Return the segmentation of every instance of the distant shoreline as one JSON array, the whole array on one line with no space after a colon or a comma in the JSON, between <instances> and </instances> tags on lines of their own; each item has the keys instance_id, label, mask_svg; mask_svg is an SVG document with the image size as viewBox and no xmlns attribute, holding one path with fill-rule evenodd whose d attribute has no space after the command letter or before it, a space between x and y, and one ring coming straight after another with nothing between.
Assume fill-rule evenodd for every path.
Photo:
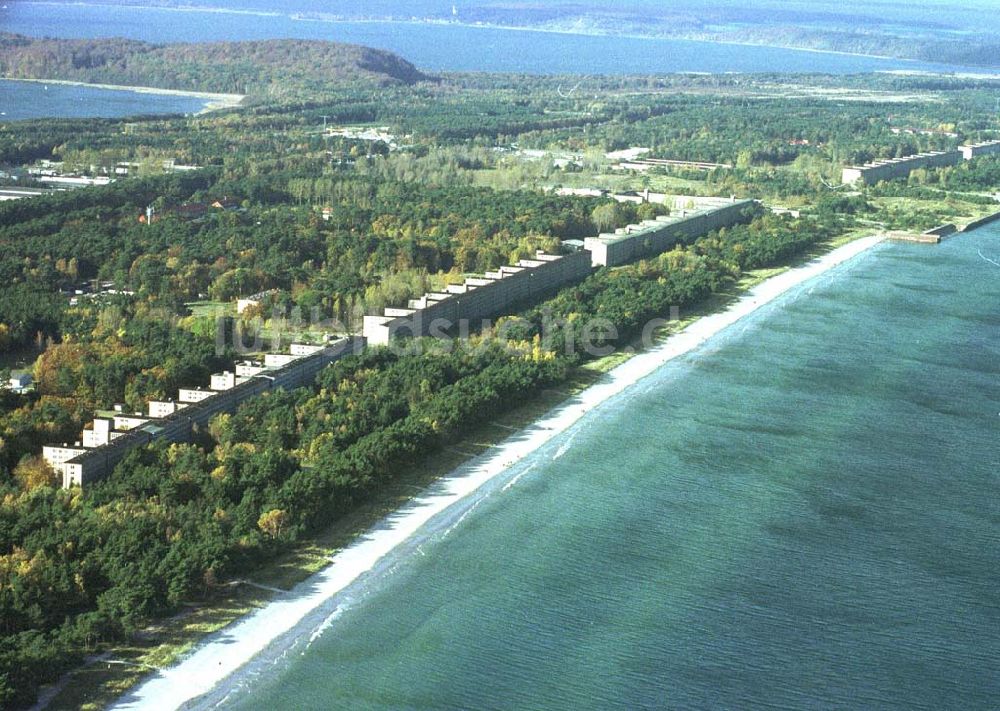
<instances>
[{"instance_id":1,"label":"distant shoreline","mask_svg":"<svg viewBox=\"0 0 1000 711\"><path fill-rule=\"evenodd\" d=\"M529 26L427 19L363 19L311 17L291 14L285 16L293 21L304 22L316 22L334 24L385 24L447 26L478 29L532 32L537 33L589 37L600 37L657 41L678 41L750 47L758 47L863 58L914 63L927 63L922 60L884 55L758 42L718 39L693 36L640 34L602 30L564 29ZM962 65L941 63L945 66L961 67Z\"/></svg>"},{"instance_id":2,"label":"distant shoreline","mask_svg":"<svg viewBox=\"0 0 1000 711\"><path fill-rule=\"evenodd\" d=\"M334 554L329 565L294 588L199 643L182 660L145 678L108 707L114 709L210 708L228 694L222 683L258 663L268 665L272 657L280 657L296 639L316 639L341 611L327 609L335 597L394 553L406 555L408 549L419 544L418 534L433 520L440 525L443 518L461 520L475 503L473 496L536 450L570 428L595 407L618 395L671 361L697 349L700 345L794 288L872 249L885 239L881 236L868 236L853 241L801 266L792 268L753 287L729 308L700 318L651 349L632 356L599 381L485 453L458 467L421 495L360 536L357 542Z\"/></svg>"},{"instance_id":3,"label":"distant shoreline","mask_svg":"<svg viewBox=\"0 0 1000 711\"><path fill-rule=\"evenodd\" d=\"M207 100L205 107L198 114L229 108L238 108L247 95L191 91L168 89L154 87L102 84L71 80L22 78L14 77L0 76L1 80L70 86L119 91L125 91L142 94L154 94L172 96L180 96Z\"/></svg>"},{"instance_id":4,"label":"distant shoreline","mask_svg":"<svg viewBox=\"0 0 1000 711\"><path fill-rule=\"evenodd\" d=\"M228 14L266 18L280 18L295 22L307 22L333 24L376 24L421 25L530 32L587 37L606 37L627 40L657 40L699 42L710 44L766 48L920 64L934 63L966 70L971 67L950 62L931 62L927 60L876 54L763 42L686 35L645 34L596 28L560 28L467 21L460 19L420 17L354 17L336 15L237 9L193 5L185 6L147 6L131 5L126 7L131 10L151 10L187 13ZM107 7L120 7L107 2L96 1L77 3L84 6ZM983 66L985 72L996 68ZM43 1L34 4L48 4Z\"/></svg>"}]
</instances>

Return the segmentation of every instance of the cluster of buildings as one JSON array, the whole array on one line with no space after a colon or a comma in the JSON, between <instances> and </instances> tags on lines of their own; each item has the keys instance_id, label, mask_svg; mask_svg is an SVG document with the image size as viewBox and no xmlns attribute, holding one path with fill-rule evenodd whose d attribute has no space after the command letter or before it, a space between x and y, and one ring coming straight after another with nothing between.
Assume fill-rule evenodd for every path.
<instances>
[{"instance_id":1,"label":"cluster of buildings","mask_svg":"<svg viewBox=\"0 0 1000 711\"><path fill-rule=\"evenodd\" d=\"M642 204L646 203L657 204L665 204L673 197L663 193L651 192L648 188L642 191L629 191L615 192L610 190L598 188L574 188L560 187L558 188L549 188L557 195L565 197L566 196L608 198L620 203Z\"/></svg>"},{"instance_id":2,"label":"cluster of buildings","mask_svg":"<svg viewBox=\"0 0 1000 711\"><path fill-rule=\"evenodd\" d=\"M395 134L390 133L390 127L349 126L347 127L331 127L326 130L327 137L339 137L366 142L375 143L383 143L387 145L391 151L399 149Z\"/></svg>"},{"instance_id":3,"label":"cluster of buildings","mask_svg":"<svg viewBox=\"0 0 1000 711\"><path fill-rule=\"evenodd\" d=\"M449 285L445 291L429 293L409 301L405 308L386 308L382 315L364 317L363 337L372 345L388 345L395 337L449 337L455 327L478 322L508 312L511 307L525 304L568 284L581 281L598 267L620 265L633 260L662 253L679 243L686 243L711 231L747 221L755 201L721 198L678 197L674 201L680 212L585 240L578 251L565 255L551 255L539 252L534 257L480 276L468 278L461 284Z\"/></svg>"},{"instance_id":4,"label":"cluster of buildings","mask_svg":"<svg viewBox=\"0 0 1000 711\"><path fill-rule=\"evenodd\" d=\"M695 209L713 209L730 203L735 199L677 196L666 193L654 192L647 188L641 191L631 190L616 192L611 190L599 188L587 188L551 187L547 189L560 196L607 198L623 204L648 204L665 205L676 211L681 211Z\"/></svg>"},{"instance_id":5,"label":"cluster of buildings","mask_svg":"<svg viewBox=\"0 0 1000 711\"><path fill-rule=\"evenodd\" d=\"M110 167L91 165L87 171L68 170L63 162L42 159L38 163L23 169L18 169L12 172L0 171L0 178L18 180L25 177L43 187L5 186L0 189L0 201L15 200L36 197L58 191L63 191L86 187L110 185L118 178L127 176L140 168L141 164L133 162L119 162ZM164 172L183 172L197 170L200 166L179 164L172 160L165 160L160 163Z\"/></svg>"},{"instance_id":6,"label":"cluster of buildings","mask_svg":"<svg viewBox=\"0 0 1000 711\"><path fill-rule=\"evenodd\" d=\"M866 185L873 185L879 182L908 177L912 171L923 168L934 168L958 165L964 161L971 160L982 156L1000 154L1000 140L966 145L953 150L922 153L910 156L873 162L864 165L844 168L842 175L843 184L862 183Z\"/></svg>"},{"instance_id":7,"label":"cluster of buildings","mask_svg":"<svg viewBox=\"0 0 1000 711\"><path fill-rule=\"evenodd\" d=\"M145 412L128 413L123 406L116 406L115 411L96 418L75 443L43 447L43 458L61 475L63 488L87 485L104 477L134 448L159 440L174 442L188 441L197 429L206 427L213 416L223 413L232 413L245 400L277 388L293 389L313 381L320 370L335 361L363 347L363 339L345 338L326 346L293 344L288 353L264 355L263 360L241 363L233 370L212 375L208 388L193 387L180 389L176 400L150 401Z\"/></svg>"},{"instance_id":8,"label":"cluster of buildings","mask_svg":"<svg viewBox=\"0 0 1000 711\"><path fill-rule=\"evenodd\" d=\"M227 197L209 203L189 202L179 205L156 210L154 206L150 205L138 217L138 222L142 224L152 224L169 215L174 215L182 219L195 221L203 218L212 210L221 210L230 212L243 211L242 202L237 198Z\"/></svg>"},{"instance_id":9,"label":"cluster of buildings","mask_svg":"<svg viewBox=\"0 0 1000 711\"><path fill-rule=\"evenodd\" d=\"M948 131L937 129L932 129L912 127L891 127L891 132L896 135L902 135L900 134L911 135L938 136L950 138L957 138L958 134L952 131Z\"/></svg>"},{"instance_id":10,"label":"cluster of buildings","mask_svg":"<svg viewBox=\"0 0 1000 711\"><path fill-rule=\"evenodd\" d=\"M69 170L63 162L43 159L27 169L27 173L40 182L75 186L88 185L102 185L110 183L117 177L124 177L140 169L144 164L137 162L120 161L112 165L102 165L92 164L85 170ZM174 160L168 159L159 162L157 167L166 172L187 172L200 169L200 166L179 164Z\"/></svg>"},{"instance_id":11,"label":"cluster of buildings","mask_svg":"<svg viewBox=\"0 0 1000 711\"><path fill-rule=\"evenodd\" d=\"M76 306L87 299L98 299L102 297L125 296L135 296L134 291L115 288L114 282L107 281L101 282L95 280L91 282L81 282L60 290L61 294L68 297L70 306Z\"/></svg>"},{"instance_id":12,"label":"cluster of buildings","mask_svg":"<svg viewBox=\"0 0 1000 711\"><path fill-rule=\"evenodd\" d=\"M652 149L644 147L633 147L626 149L605 153L605 157L609 160L617 162L612 169L622 171L647 172L654 168L684 168L709 171L716 169L732 169L732 164L657 158L646 158Z\"/></svg>"}]
</instances>

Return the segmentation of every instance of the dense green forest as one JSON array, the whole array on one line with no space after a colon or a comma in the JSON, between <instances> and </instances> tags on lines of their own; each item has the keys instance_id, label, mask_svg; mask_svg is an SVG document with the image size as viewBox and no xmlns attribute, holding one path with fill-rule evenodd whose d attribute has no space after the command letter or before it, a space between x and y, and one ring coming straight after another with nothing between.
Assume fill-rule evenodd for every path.
<instances>
[{"instance_id":1,"label":"dense green forest","mask_svg":"<svg viewBox=\"0 0 1000 711\"><path fill-rule=\"evenodd\" d=\"M55 79L99 83L276 97L292 92L321 91L335 83L412 83L428 79L411 64L391 53L360 46L301 40L155 45L127 39L88 40L40 39L0 33L0 76L27 79Z\"/></svg>"},{"instance_id":2,"label":"dense green forest","mask_svg":"<svg viewBox=\"0 0 1000 711\"><path fill-rule=\"evenodd\" d=\"M122 41L47 44L7 36L0 44L0 72L122 83L179 82L186 88L252 93L242 108L188 117L131 117L126 120L41 120L0 123L0 166L9 182L30 181L27 169L46 159L70 174L110 175L124 162L131 172L106 185L0 204L0 357L30 361L36 389L24 395L0 394L0 707L29 705L39 688L93 652L128 639L185 604L225 597L225 582L244 575L367 502L424 457L461 437L473 423L527 401L541 388L566 383L589 356L586 345L622 348L672 307L694 308L754 269L783 266L835 238L885 229L923 229L947 221L967 221L996 210L1000 159L986 158L863 189L845 188L838 180L844 165L999 137L994 81L948 77L696 76L583 78L575 94L561 91L566 78L450 74L431 82L400 60L358 48L298 43L158 47ZM430 342L418 356L373 349L328 368L311 387L253 399L232 416L220 416L194 443L135 450L106 481L82 491L59 491L52 471L38 457L43 444L74 440L95 411L121 402L133 410L232 364L234 352L216 347L217 329L263 332L281 325L264 308L236 317L234 299L273 288L269 308L313 314L337 333L357 330L359 317L436 287L593 234L668 213L672 202L643 202L645 190L673 195L754 197L763 202L751 221L632 265L602 271L503 321L510 343L486 333L454 348ZM712 171L660 167L641 173L620 170L608 151L644 147L648 156L732 164ZM362 139L356 128L377 129L388 138ZM587 194L558 194L563 187L586 189ZM198 168L174 173L174 163Z\"/></svg>"}]
</instances>

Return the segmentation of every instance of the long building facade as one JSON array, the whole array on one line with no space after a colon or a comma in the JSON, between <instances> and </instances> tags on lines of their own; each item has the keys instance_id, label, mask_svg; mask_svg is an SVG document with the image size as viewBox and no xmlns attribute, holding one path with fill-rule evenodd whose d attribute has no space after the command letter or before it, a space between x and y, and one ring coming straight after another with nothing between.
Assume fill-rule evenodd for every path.
<instances>
[{"instance_id":1,"label":"long building facade","mask_svg":"<svg viewBox=\"0 0 1000 711\"><path fill-rule=\"evenodd\" d=\"M239 363L233 372L213 374L209 388L181 388L176 400L150 402L146 413L113 413L97 418L77 443L44 447L42 456L61 475L63 487L85 486L106 477L133 449L161 440L171 443L189 441L198 429L206 427L215 415L234 412L242 402L277 388L291 389L311 383L322 368L369 345L389 345L396 337L445 337L482 327L485 319L510 313L513 308L528 304L567 285L583 281L595 268L618 265L666 251L678 243L687 243L714 230L750 220L756 201L719 198L679 197L674 202L675 215L630 226L614 234L588 238L580 251L564 255L539 254L499 269L409 301L406 307L385 309L383 316L365 316L362 336L347 338L326 347L293 345L288 354L267 354L262 363Z\"/></svg>"},{"instance_id":2,"label":"long building facade","mask_svg":"<svg viewBox=\"0 0 1000 711\"><path fill-rule=\"evenodd\" d=\"M923 168L933 168L958 165L964 159L962 154L959 150L924 153L906 157L874 162L860 166L845 168L842 175L842 183L849 184L860 182L866 185L874 185L879 182L908 177L912 171Z\"/></svg>"},{"instance_id":3,"label":"long building facade","mask_svg":"<svg viewBox=\"0 0 1000 711\"><path fill-rule=\"evenodd\" d=\"M450 285L445 292L429 293L408 303L407 307L385 309L383 316L369 316L364 319L364 337L370 345L387 345L397 336L412 337L438 336L444 337L463 324L482 320L505 312L509 307L527 303L533 299L585 278L591 271L590 253L582 252L561 256L538 253L534 259L520 260L516 265L502 267L481 277L468 278L461 285Z\"/></svg>"},{"instance_id":4,"label":"long building facade","mask_svg":"<svg viewBox=\"0 0 1000 711\"><path fill-rule=\"evenodd\" d=\"M756 203L752 200L732 199L696 199L693 209L682 208L677 215L663 216L621 229L614 234L605 234L585 239L585 249L590 253L593 266L618 266L634 260L663 253L678 244L686 244L713 231L747 221Z\"/></svg>"},{"instance_id":5,"label":"long building facade","mask_svg":"<svg viewBox=\"0 0 1000 711\"><path fill-rule=\"evenodd\" d=\"M365 316L363 334L369 345L389 345L396 337L450 337L456 330L479 330L487 319L508 313L512 308L529 303L566 285L581 281L598 267L620 265L632 260L661 253L678 243L686 243L715 230L750 220L756 201L731 198L678 197L673 203L677 216L663 217L621 230L618 234L587 238L581 251L561 256L538 253L534 259L527 259L479 277L467 278L463 284L449 286L446 291L430 293L409 301L406 308L386 308L381 316Z\"/></svg>"},{"instance_id":6,"label":"long building facade","mask_svg":"<svg viewBox=\"0 0 1000 711\"><path fill-rule=\"evenodd\" d=\"M908 177L912 171L923 168L934 168L952 166L984 156L1000 154L1000 141L991 141L975 144L965 145L953 150L922 153L910 156L873 162L864 165L844 168L842 175L842 184L861 183L865 185L874 185L879 182Z\"/></svg>"},{"instance_id":7,"label":"long building facade","mask_svg":"<svg viewBox=\"0 0 1000 711\"><path fill-rule=\"evenodd\" d=\"M224 384L213 378L215 384L224 386L216 391L183 390L185 401L164 417L143 417L139 415L121 415L109 420L98 418L91 429L84 432L84 441L79 444L44 447L42 456L62 477L62 487L85 486L103 478L133 449L161 440L173 443L189 441L196 429L206 427L213 417L222 413L232 413L244 401L274 389L293 389L313 382L320 370L343 357L360 351L364 346L363 338L354 337L343 339L325 347L297 347L291 359L276 367L265 368L252 377L228 378Z\"/></svg>"},{"instance_id":8,"label":"long building facade","mask_svg":"<svg viewBox=\"0 0 1000 711\"><path fill-rule=\"evenodd\" d=\"M991 141L963 146L958 150L960 150L965 160L972 160L979 157L990 155L995 155L1000 154L1000 141Z\"/></svg>"}]
</instances>

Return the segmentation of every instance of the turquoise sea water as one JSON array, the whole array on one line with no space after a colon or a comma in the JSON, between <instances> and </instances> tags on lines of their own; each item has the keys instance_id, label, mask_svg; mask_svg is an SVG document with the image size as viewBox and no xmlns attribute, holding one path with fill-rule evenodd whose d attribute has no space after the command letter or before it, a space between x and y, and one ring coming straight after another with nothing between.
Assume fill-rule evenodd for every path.
<instances>
[{"instance_id":1,"label":"turquoise sea water","mask_svg":"<svg viewBox=\"0 0 1000 711\"><path fill-rule=\"evenodd\" d=\"M45 117L75 118L92 117L114 118L147 114L175 114L194 113L203 109L208 102L204 99L182 96L142 93L124 90L112 90L66 85L11 81L0 79L0 122Z\"/></svg>"},{"instance_id":2,"label":"turquoise sea water","mask_svg":"<svg viewBox=\"0 0 1000 711\"><path fill-rule=\"evenodd\" d=\"M329 13L386 13L419 15L451 7L449 2L421 2L405 5L389 2L290 3L234 2L225 9L218 3L192 3L183 10L105 2L28 2L9 0L0 12L0 29L32 36L75 37L103 37L120 36L156 42L179 42L283 38L322 39L360 44L395 51L422 69L432 71L480 71L549 74L649 74L671 72L818 72L840 74L896 69L957 71L963 68L936 64L828 54L764 47L751 47L676 40L650 40L544 33L465 26L406 23L337 22L297 19L301 11Z\"/></svg>"},{"instance_id":3,"label":"turquoise sea water","mask_svg":"<svg viewBox=\"0 0 1000 711\"><path fill-rule=\"evenodd\" d=\"M886 245L792 292L598 409L473 499L462 503L381 568L328 604L288 647L275 648L222 693L230 709L372 709L880 708L885 709L996 708L1000 694L1000 316L1000 266L1000 226L953 238L940 246Z\"/></svg>"}]
</instances>

